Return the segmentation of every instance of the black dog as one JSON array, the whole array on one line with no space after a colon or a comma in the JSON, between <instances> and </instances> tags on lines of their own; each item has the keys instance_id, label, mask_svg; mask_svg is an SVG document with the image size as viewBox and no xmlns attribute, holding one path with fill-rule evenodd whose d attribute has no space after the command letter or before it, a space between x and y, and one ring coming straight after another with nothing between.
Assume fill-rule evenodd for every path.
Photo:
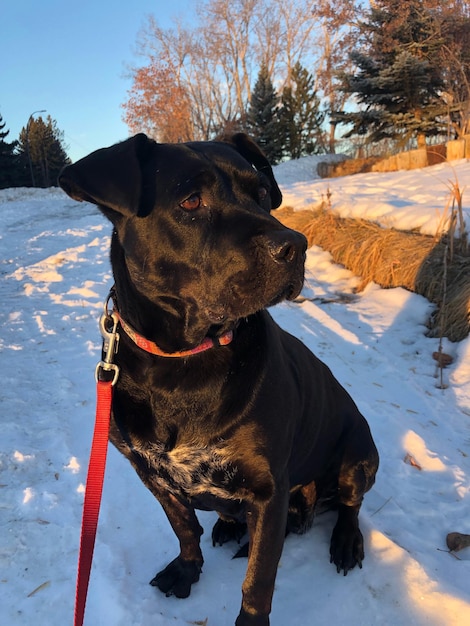
<instances>
[{"instance_id":1,"label":"black dog","mask_svg":"<svg viewBox=\"0 0 470 626\"><path fill-rule=\"evenodd\" d=\"M352 400L330 372L302 343L278 327L265 308L284 300L296 298L302 288L306 245L304 236L283 226L269 212L281 204L281 194L265 157L246 135L238 134L225 141L159 144L140 134L114 146L97 151L63 170L58 183L72 198L95 203L114 225L111 259L115 280L115 306L120 318L120 346L115 360L121 371L114 395L111 441L129 459L142 480L161 503L180 542L180 554L151 581L165 593L187 598L204 564L199 542L202 532L194 509L216 510L220 517L213 530L213 544L239 538L248 527L249 555L238 626L267 626L277 568L286 531L304 532L311 524L316 500L330 498L339 511L331 542L331 561L345 574L365 557L357 518L364 493L373 485L379 458L367 424Z\"/></svg>"}]
</instances>

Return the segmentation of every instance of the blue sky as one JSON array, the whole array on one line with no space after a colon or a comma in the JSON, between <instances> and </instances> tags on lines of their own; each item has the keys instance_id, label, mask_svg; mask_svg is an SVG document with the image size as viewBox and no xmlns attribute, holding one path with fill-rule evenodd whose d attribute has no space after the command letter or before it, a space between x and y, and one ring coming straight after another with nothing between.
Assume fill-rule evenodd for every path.
<instances>
[{"instance_id":1,"label":"blue sky","mask_svg":"<svg viewBox=\"0 0 470 626\"><path fill-rule=\"evenodd\" d=\"M12 142L35 110L45 109L44 117L50 114L64 133L69 155L74 161L98 148L109 145L127 137L128 129L122 120L122 107L130 82L125 76L126 66L140 61L134 52L138 33L149 14L154 14L162 26L171 26L171 18L180 15L187 19L196 4L190 0L137 0L127 3L104 0L79 0L72 2L53 0L7 0L2 4L0 46L0 113L10 132L6 140Z\"/></svg>"}]
</instances>

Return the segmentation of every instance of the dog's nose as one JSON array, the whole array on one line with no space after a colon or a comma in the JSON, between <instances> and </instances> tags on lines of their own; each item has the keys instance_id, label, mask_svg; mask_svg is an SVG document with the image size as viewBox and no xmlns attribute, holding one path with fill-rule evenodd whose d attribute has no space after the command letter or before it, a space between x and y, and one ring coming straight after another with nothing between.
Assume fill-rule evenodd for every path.
<instances>
[{"instance_id":1,"label":"dog's nose","mask_svg":"<svg viewBox=\"0 0 470 626\"><path fill-rule=\"evenodd\" d=\"M305 254L307 247L307 241L304 235L296 231L290 230L285 231L277 231L270 234L268 244L268 250L272 258L276 261L282 263L292 263L300 256Z\"/></svg>"}]
</instances>

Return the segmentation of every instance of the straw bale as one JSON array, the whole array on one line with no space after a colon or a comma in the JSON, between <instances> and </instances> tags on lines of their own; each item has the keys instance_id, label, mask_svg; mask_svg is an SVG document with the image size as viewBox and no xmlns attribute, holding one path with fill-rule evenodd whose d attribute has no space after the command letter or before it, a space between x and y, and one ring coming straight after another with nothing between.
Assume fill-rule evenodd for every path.
<instances>
[{"instance_id":1,"label":"straw bale","mask_svg":"<svg viewBox=\"0 0 470 626\"><path fill-rule=\"evenodd\" d=\"M456 160L461 159L465 157L465 139L458 139L447 142L447 160Z\"/></svg>"},{"instance_id":2,"label":"straw bale","mask_svg":"<svg viewBox=\"0 0 470 626\"><path fill-rule=\"evenodd\" d=\"M446 161L447 152L447 148L446 144L439 144L435 145L427 146L426 150L427 152L427 156L428 166L438 164Z\"/></svg>"},{"instance_id":3,"label":"straw bale","mask_svg":"<svg viewBox=\"0 0 470 626\"><path fill-rule=\"evenodd\" d=\"M323 177L337 177L350 175L359 173L370 172L374 164L380 161L380 157L367 157L369 158L349 159L330 164L331 166L320 174Z\"/></svg>"},{"instance_id":4,"label":"straw bale","mask_svg":"<svg viewBox=\"0 0 470 626\"><path fill-rule=\"evenodd\" d=\"M343 265L363 279L358 291L372 281L385 288L402 287L421 295L438 305L437 310L430 321L430 336L446 336L452 341L460 341L470 333L470 255L468 251L454 252L451 260L446 238L438 239L412 231L401 231L383 228L369 221L338 217L326 209L295 211L288 206L276 211L276 217L287 226L303 232L307 238L310 246L315 244L330 252L335 262Z\"/></svg>"},{"instance_id":5,"label":"straw bale","mask_svg":"<svg viewBox=\"0 0 470 626\"><path fill-rule=\"evenodd\" d=\"M419 149L413 150L409 152L410 165L410 169L417 169L425 167L428 165L428 161L427 152L426 148L421 148Z\"/></svg>"}]
</instances>

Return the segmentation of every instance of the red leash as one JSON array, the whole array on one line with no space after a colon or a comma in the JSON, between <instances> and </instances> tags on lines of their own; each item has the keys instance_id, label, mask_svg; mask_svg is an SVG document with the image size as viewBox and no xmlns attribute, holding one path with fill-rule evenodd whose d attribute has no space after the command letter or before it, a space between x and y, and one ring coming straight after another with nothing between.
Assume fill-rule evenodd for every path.
<instances>
[{"instance_id":1,"label":"red leash","mask_svg":"<svg viewBox=\"0 0 470 626\"><path fill-rule=\"evenodd\" d=\"M84 618L86 599L90 575L98 521L107 453L109 426L112 398L112 382L97 381L97 399L96 418L89 464L87 477L83 511L78 568L75 605L74 626L82 626Z\"/></svg>"},{"instance_id":2,"label":"red leash","mask_svg":"<svg viewBox=\"0 0 470 626\"><path fill-rule=\"evenodd\" d=\"M119 337L116 331L118 322L117 316L107 311L108 299L105 304L104 313L100 320L100 329L103 339L104 360L99 362L96 369L97 389L97 402L95 424L89 463L87 476L83 510L77 578L74 619L74 626L82 626L83 622L97 528L106 463L110 420L112 404L113 387L117 380L119 372L119 368L111 362L117 350ZM109 381L100 380L103 372L113 372L113 379Z\"/></svg>"}]
</instances>

